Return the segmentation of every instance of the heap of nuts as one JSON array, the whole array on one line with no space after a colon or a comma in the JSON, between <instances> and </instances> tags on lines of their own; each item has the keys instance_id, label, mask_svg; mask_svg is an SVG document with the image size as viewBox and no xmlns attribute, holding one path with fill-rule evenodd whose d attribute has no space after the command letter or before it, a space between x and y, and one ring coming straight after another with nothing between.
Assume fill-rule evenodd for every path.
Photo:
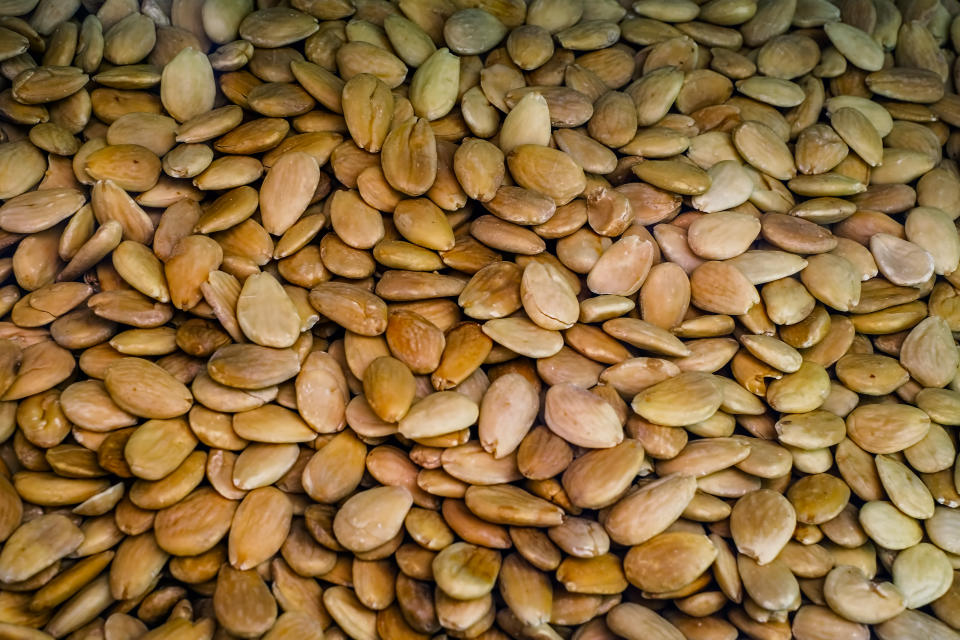
<instances>
[{"instance_id":1,"label":"heap of nuts","mask_svg":"<svg viewBox=\"0 0 960 640\"><path fill-rule=\"evenodd\" d=\"M0 0L0 638L7 640L448 639L507 640L960 640L960 355L954 333L960 331L960 0Z\"/></svg>"}]
</instances>

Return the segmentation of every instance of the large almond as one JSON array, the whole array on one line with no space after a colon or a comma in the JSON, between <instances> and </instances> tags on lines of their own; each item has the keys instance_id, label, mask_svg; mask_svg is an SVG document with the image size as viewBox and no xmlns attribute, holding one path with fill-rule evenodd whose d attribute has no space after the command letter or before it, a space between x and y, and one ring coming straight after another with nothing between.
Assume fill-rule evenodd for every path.
<instances>
[{"instance_id":1,"label":"large almond","mask_svg":"<svg viewBox=\"0 0 960 640\"><path fill-rule=\"evenodd\" d=\"M598 395L568 383L553 385L547 392L545 402L544 419L551 431L570 443L579 446L591 448L608 448L619 444L623 439L623 430L619 419L613 407Z\"/></svg>"},{"instance_id":2,"label":"large almond","mask_svg":"<svg viewBox=\"0 0 960 640\"><path fill-rule=\"evenodd\" d=\"M111 365L107 370L104 382L111 397L118 406L128 412L142 417L159 419L172 418L188 413L193 401L192 395L186 387L163 368L147 360L139 358L124 358Z\"/></svg>"},{"instance_id":3,"label":"large almond","mask_svg":"<svg viewBox=\"0 0 960 640\"><path fill-rule=\"evenodd\" d=\"M287 536L291 523L293 512L293 506L289 498L281 491L274 487L262 487L249 492L235 511L229 534L228 547L230 565L238 569L250 569L269 559L279 550Z\"/></svg>"},{"instance_id":4,"label":"large almond","mask_svg":"<svg viewBox=\"0 0 960 640\"><path fill-rule=\"evenodd\" d=\"M724 395L710 374L698 372L685 372L647 388L634 397L632 404L634 411L651 422L667 426L683 426L698 423L710 417L719 409Z\"/></svg>"},{"instance_id":5,"label":"large almond","mask_svg":"<svg viewBox=\"0 0 960 640\"><path fill-rule=\"evenodd\" d=\"M255 343L266 347L283 348L292 346L300 334L300 317L294 304L280 283L269 273L261 272L249 276L244 282L237 303L237 320L245 336Z\"/></svg>"},{"instance_id":6,"label":"large almond","mask_svg":"<svg viewBox=\"0 0 960 640\"><path fill-rule=\"evenodd\" d=\"M412 504L412 497L406 489L401 487L382 486L355 494L344 503L337 512L333 522L333 531L338 542L355 553L370 551L392 539L401 529L404 520Z\"/></svg>"}]
</instances>

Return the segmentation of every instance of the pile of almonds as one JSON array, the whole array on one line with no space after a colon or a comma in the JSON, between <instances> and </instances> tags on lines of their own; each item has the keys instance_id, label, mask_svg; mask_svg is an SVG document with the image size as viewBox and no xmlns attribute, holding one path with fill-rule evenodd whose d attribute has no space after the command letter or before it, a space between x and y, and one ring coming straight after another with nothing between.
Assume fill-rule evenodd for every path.
<instances>
[{"instance_id":1,"label":"pile of almonds","mask_svg":"<svg viewBox=\"0 0 960 640\"><path fill-rule=\"evenodd\" d=\"M954 333L960 333L960 0L0 0L0 638L7 640L447 639L517 640L960 640L960 355Z\"/></svg>"}]
</instances>

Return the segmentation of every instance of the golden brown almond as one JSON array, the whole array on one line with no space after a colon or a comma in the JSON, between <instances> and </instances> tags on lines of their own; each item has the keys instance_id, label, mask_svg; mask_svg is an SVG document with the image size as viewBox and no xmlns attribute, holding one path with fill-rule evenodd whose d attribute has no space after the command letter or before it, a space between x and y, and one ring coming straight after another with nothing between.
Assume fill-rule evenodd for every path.
<instances>
[{"instance_id":1,"label":"golden brown almond","mask_svg":"<svg viewBox=\"0 0 960 640\"><path fill-rule=\"evenodd\" d=\"M646 542L631 548L624 559L624 570L629 581L639 588L653 593L670 591L688 584L713 563L718 551L706 536L689 533L670 532L659 534Z\"/></svg>"},{"instance_id":2,"label":"golden brown almond","mask_svg":"<svg viewBox=\"0 0 960 640\"><path fill-rule=\"evenodd\" d=\"M87 174L95 180L111 180L125 190L139 192L148 190L156 184L162 167L160 160L152 151L139 145L129 144L107 145L88 156L85 168Z\"/></svg>"},{"instance_id":3,"label":"golden brown almond","mask_svg":"<svg viewBox=\"0 0 960 640\"><path fill-rule=\"evenodd\" d=\"M562 438L575 445L594 448L606 448L614 446L621 442L623 438L622 427L614 409L607 403L596 395L570 384L559 384L551 387L546 394L544 419L549 429Z\"/></svg>"},{"instance_id":4,"label":"golden brown almond","mask_svg":"<svg viewBox=\"0 0 960 640\"><path fill-rule=\"evenodd\" d=\"M364 394L372 410L385 422L398 422L409 410L415 395L415 382L412 373L408 367L398 359L388 356L382 356L372 361L366 368L363 375Z\"/></svg>"},{"instance_id":5,"label":"golden brown almond","mask_svg":"<svg viewBox=\"0 0 960 640\"><path fill-rule=\"evenodd\" d=\"M333 524L333 529L338 541L347 548L357 552L370 551L390 540L400 531L404 519L412 504L412 498L406 489L399 487L380 487L355 494L344 503L337 512Z\"/></svg>"},{"instance_id":6,"label":"golden brown almond","mask_svg":"<svg viewBox=\"0 0 960 640\"><path fill-rule=\"evenodd\" d=\"M652 422L668 426L682 426L699 422L712 416L722 403L723 395L710 375L697 372L686 372L645 389L635 396L632 402L632 407L639 415Z\"/></svg>"},{"instance_id":7,"label":"golden brown almond","mask_svg":"<svg viewBox=\"0 0 960 640\"><path fill-rule=\"evenodd\" d=\"M274 349L252 345L233 344L225 346L217 350L208 362L208 372L211 378L220 384L241 389L262 389L294 377L300 369L300 363L295 351L287 349ZM255 365L258 370L256 376L252 375L251 370Z\"/></svg>"},{"instance_id":8,"label":"golden brown almond","mask_svg":"<svg viewBox=\"0 0 960 640\"><path fill-rule=\"evenodd\" d=\"M186 421L182 419L173 420L151 420L144 423L132 433L124 448L124 457L132 473L138 477L150 480L159 480L175 470L192 451L198 442L190 430ZM159 448L163 448L163 455L157 455Z\"/></svg>"},{"instance_id":9,"label":"golden brown almond","mask_svg":"<svg viewBox=\"0 0 960 640\"><path fill-rule=\"evenodd\" d=\"M403 193L413 196L424 194L433 184L437 175L437 153L435 137L427 121L421 118L412 118L390 131L384 140L381 155L381 164L385 178L392 187Z\"/></svg>"},{"instance_id":10,"label":"golden brown almond","mask_svg":"<svg viewBox=\"0 0 960 640\"><path fill-rule=\"evenodd\" d=\"M282 155L268 171L261 188L260 204L264 227L270 233L280 235L289 229L300 216L309 204L319 181L319 170L315 158L301 151L295 151Z\"/></svg>"},{"instance_id":11,"label":"golden brown almond","mask_svg":"<svg viewBox=\"0 0 960 640\"><path fill-rule=\"evenodd\" d=\"M613 447L589 452L579 457L571 463L563 473L562 482L571 503L581 508L602 508L610 505L626 491L631 481L640 471L644 463L644 452L640 441L628 439Z\"/></svg>"},{"instance_id":12,"label":"golden brown almond","mask_svg":"<svg viewBox=\"0 0 960 640\"><path fill-rule=\"evenodd\" d=\"M468 508L477 516L488 522L517 526L556 526L563 521L563 509L539 497L533 495L515 486L506 484L498 484L486 486L472 485L465 494L465 500Z\"/></svg>"},{"instance_id":13,"label":"golden brown almond","mask_svg":"<svg viewBox=\"0 0 960 640\"><path fill-rule=\"evenodd\" d=\"M238 503L222 497L211 489L199 489L176 505L158 513L154 526L158 546L169 553L179 556L193 556L201 554L211 549L226 535Z\"/></svg>"},{"instance_id":14,"label":"golden brown almond","mask_svg":"<svg viewBox=\"0 0 960 640\"><path fill-rule=\"evenodd\" d=\"M254 490L247 494L234 513L228 539L229 560L231 565L241 570L252 568L274 555L281 547L289 529L292 516L293 506L286 494L273 487L263 487Z\"/></svg>"},{"instance_id":15,"label":"golden brown almond","mask_svg":"<svg viewBox=\"0 0 960 640\"><path fill-rule=\"evenodd\" d=\"M406 0L400 3L294 0L288 4L189 0L103 3L81 20L74 2L15 0L0 15L0 57L11 88L0 94L1 246L0 274L16 280L1 291L0 440L8 440L0 540L66 506L81 545L0 592L0 619L48 635L208 637L216 624L234 636L294 637L303 625L354 638L498 635L551 637L577 627L576 637L861 637L872 623L881 638L936 634L955 622L950 606L956 543L954 444L958 312L952 303L960 246L953 223L960 186L951 169L960 102L943 88L950 69L949 14L921 5L731 0L698 3L643 0L627 10L612 1ZM470 595L434 573L433 557L456 544L517 551ZM632 567L648 544L694 536L693 554L650 553L650 571ZM618 604L631 582L648 604ZM658 615L652 601L670 599L680 611ZM205 614L180 582L214 603ZM215 109L214 88L231 104Z\"/></svg>"},{"instance_id":16,"label":"golden brown almond","mask_svg":"<svg viewBox=\"0 0 960 640\"><path fill-rule=\"evenodd\" d=\"M297 413L275 404L267 404L252 410L233 415L232 430L240 437L254 442L283 443L303 442L310 441L315 437L315 433Z\"/></svg>"},{"instance_id":17,"label":"golden brown almond","mask_svg":"<svg viewBox=\"0 0 960 640\"><path fill-rule=\"evenodd\" d=\"M824 587L824 596L828 604L845 618L852 621L869 624L875 624L891 618L905 608L904 596L894 584L887 582L874 585L857 567L845 565L834 569L828 574Z\"/></svg>"},{"instance_id":18,"label":"golden brown almond","mask_svg":"<svg viewBox=\"0 0 960 640\"><path fill-rule=\"evenodd\" d=\"M255 570L238 570L226 565L220 572L216 580L216 587L213 594L213 607L218 622L231 632L242 635L255 635L268 630L272 627L277 616L277 605L267 586Z\"/></svg>"},{"instance_id":19,"label":"golden brown almond","mask_svg":"<svg viewBox=\"0 0 960 640\"><path fill-rule=\"evenodd\" d=\"M82 541L83 535L79 528L63 515L46 515L33 520L20 526L8 539L0 556L0 575L5 582L17 582L30 577L75 550Z\"/></svg>"},{"instance_id":20,"label":"golden brown almond","mask_svg":"<svg viewBox=\"0 0 960 640\"><path fill-rule=\"evenodd\" d=\"M696 483L692 476L675 474L641 486L637 491L628 494L615 503L609 511L603 524L613 540L620 544L633 545L642 543L663 531L683 513L695 495Z\"/></svg>"},{"instance_id":21,"label":"golden brown almond","mask_svg":"<svg viewBox=\"0 0 960 640\"><path fill-rule=\"evenodd\" d=\"M118 599L138 597L145 594L168 560L168 554L158 547L153 532L148 532L124 539L118 548L117 553L110 567L109 578L111 595Z\"/></svg>"},{"instance_id":22,"label":"golden brown almond","mask_svg":"<svg viewBox=\"0 0 960 640\"><path fill-rule=\"evenodd\" d=\"M918 409L901 403L891 405L865 405L857 407L846 418L848 436L866 451L879 454L896 452L920 441L928 432L930 423L927 415Z\"/></svg>"},{"instance_id":23,"label":"golden brown almond","mask_svg":"<svg viewBox=\"0 0 960 640\"><path fill-rule=\"evenodd\" d=\"M428 395L413 405L399 423L400 432L410 438L425 438L452 433L475 423L479 414L478 405L462 394L452 391L439 391Z\"/></svg>"},{"instance_id":24,"label":"golden brown almond","mask_svg":"<svg viewBox=\"0 0 960 640\"><path fill-rule=\"evenodd\" d=\"M223 257L223 249L213 240L205 236L193 235L184 238L178 243L164 266L172 303L178 308L190 308L199 302L202 297L201 287L206 280L210 272L219 267Z\"/></svg>"},{"instance_id":25,"label":"golden brown almond","mask_svg":"<svg viewBox=\"0 0 960 640\"><path fill-rule=\"evenodd\" d=\"M319 285L310 292L310 302L317 311L354 332L363 335L379 335L385 331L387 324L387 311L385 303L377 296L357 286L332 282Z\"/></svg>"},{"instance_id":26,"label":"golden brown almond","mask_svg":"<svg viewBox=\"0 0 960 640\"><path fill-rule=\"evenodd\" d=\"M13 233L34 233L54 226L77 211L84 203L83 194L76 189L47 189L23 194L10 199L0 208L0 228Z\"/></svg>"},{"instance_id":27,"label":"golden brown almond","mask_svg":"<svg viewBox=\"0 0 960 640\"><path fill-rule=\"evenodd\" d=\"M185 414L192 404L192 396L187 388L159 366L146 360L138 358L125 358L115 363L108 368L104 382L111 397L121 408L135 415L151 418L172 418Z\"/></svg>"},{"instance_id":28,"label":"golden brown almond","mask_svg":"<svg viewBox=\"0 0 960 640\"><path fill-rule=\"evenodd\" d=\"M582 168L568 155L558 150L534 144L523 144L512 150L507 156L508 165L514 178L521 186L544 194L553 198L558 205L565 204L584 191L585 181Z\"/></svg>"}]
</instances>

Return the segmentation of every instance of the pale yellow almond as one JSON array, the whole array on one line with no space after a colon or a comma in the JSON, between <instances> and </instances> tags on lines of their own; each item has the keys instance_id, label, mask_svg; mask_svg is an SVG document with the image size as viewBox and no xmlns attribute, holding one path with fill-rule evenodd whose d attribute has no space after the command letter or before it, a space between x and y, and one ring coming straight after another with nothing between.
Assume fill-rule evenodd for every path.
<instances>
[{"instance_id":1,"label":"pale yellow almond","mask_svg":"<svg viewBox=\"0 0 960 640\"><path fill-rule=\"evenodd\" d=\"M878 476L891 501L904 513L909 516L920 519L928 519L934 514L934 501L929 491L917 475L905 465L888 456L879 455L875 459Z\"/></svg>"},{"instance_id":2,"label":"pale yellow almond","mask_svg":"<svg viewBox=\"0 0 960 640\"><path fill-rule=\"evenodd\" d=\"M168 302L170 298L162 263L147 246L128 240L120 243L115 249L112 256L113 263L118 272L129 284L142 293L161 302Z\"/></svg>"},{"instance_id":3,"label":"pale yellow almond","mask_svg":"<svg viewBox=\"0 0 960 640\"><path fill-rule=\"evenodd\" d=\"M874 584L857 568L847 564L833 569L827 576L824 588L825 600L830 607L846 619L866 624L875 624L891 618L901 612L905 606L904 596L893 583L885 582Z\"/></svg>"},{"instance_id":4,"label":"pale yellow almond","mask_svg":"<svg viewBox=\"0 0 960 640\"><path fill-rule=\"evenodd\" d=\"M683 161L672 160L645 160L630 168L641 180L661 189L681 194L696 196L706 193L712 184L712 180L708 173L694 164Z\"/></svg>"},{"instance_id":5,"label":"pale yellow almond","mask_svg":"<svg viewBox=\"0 0 960 640\"><path fill-rule=\"evenodd\" d=\"M543 95L538 92L532 91L523 95L507 114L503 121L500 131L500 140L499 147L503 154L507 154L523 144L545 145L549 143L550 135L550 114L547 102Z\"/></svg>"},{"instance_id":6,"label":"pale yellow almond","mask_svg":"<svg viewBox=\"0 0 960 640\"><path fill-rule=\"evenodd\" d=\"M870 239L870 249L881 272L888 279L895 284L907 286L915 286L924 282L932 276L935 267L933 257L926 251L911 242L883 233L877 233Z\"/></svg>"},{"instance_id":7,"label":"pale yellow almond","mask_svg":"<svg viewBox=\"0 0 960 640\"><path fill-rule=\"evenodd\" d=\"M407 240L415 244L434 250L446 250L453 249L455 241L453 231L442 210L430 201L426 199L407 199L398 203L394 211L394 221L400 234Z\"/></svg>"},{"instance_id":8,"label":"pale yellow almond","mask_svg":"<svg viewBox=\"0 0 960 640\"><path fill-rule=\"evenodd\" d=\"M825 33L836 48L854 65L868 71L878 71L883 65L883 49L867 33L853 26L840 22L831 22L824 26Z\"/></svg>"},{"instance_id":9,"label":"pale yellow almond","mask_svg":"<svg viewBox=\"0 0 960 640\"><path fill-rule=\"evenodd\" d=\"M796 175L796 167L792 156L784 143L775 133L772 129L757 121L750 121L738 126L732 133L732 139L738 151L749 164L779 180L789 180Z\"/></svg>"},{"instance_id":10,"label":"pale yellow almond","mask_svg":"<svg viewBox=\"0 0 960 640\"><path fill-rule=\"evenodd\" d=\"M423 63L436 48L431 36L423 29L430 28L425 26L420 15L413 15L413 20L394 14L386 17L383 24L386 34L397 53L408 65L416 67ZM348 7L344 3L345 11L352 11L352 7Z\"/></svg>"},{"instance_id":11,"label":"pale yellow almond","mask_svg":"<svg viewBox=\"0 0 960 640\"><path fill-rule=\"evenodd\" d=\"M739 80L736 84L738 91L758 101L778 107L794 107L802 103L806 97L804 91L798 84L781 78L775 78L755 76L750 78Z\"/></svg>"},{"instance_id":12,"label":"pale yellow almond","mask_svg":"<svg viewBox=\"0 0 960 640\"><path fill-rule=\"evenodd\" d=\"M645 637L681 638L680 630L666 619L652 609L637 603L621 603L612 608L606 618L606 624L614 633L630 640L638 640Z\"/></svg>"},{"instance_id":13,"label":"pale yellow almond","mask_svg":"<svg viewBox=\"0 0 960 640\"><path fill-rule=\"evenodd\" d=\"M0 228L12 233L33 233L54 226L74 213L83 205L85 199L82 193L74 189L48 189L27 193L8 199L0 209Z\"/></svg>"},{"instance_id":14,"label":"pale yellow almond","mask_svg":"<svg viewBox=\"0 0 960 640\"><path fill-rule=\"evenodd\" d=\"M843 107L831 113L831 123L833 127L843 140L869 165L876 166L882 162L883 158L882 141L876 129L863 113L851 107Z\"/></svg>"},{"instance_id":15,"label":"pale yellow almond","mask_svg":"<svg viewBox=\"0 0 960 640\"><path fill-rule=\"evenodd\" d=\"M168 560L168 554L157 545L154 532L147 532L125 538L120 544L109 571L109 587L111 595L117 598L137 597L145 594L153 581L159 574Z\"/></svg>"},{"instance_id":16,"label":"pale yellow almond","mask_svg":"<svg viewBox=\"0 0 960 640\"><path fill-rule=\"evenodd\" d=\"M357 41L347 43L339 48L336 53L336 63L341 76L348 81L359 73L371 73L379 78L391 89L401 85L407 73L407 67L401 59L387 50L367 42Z\"/></svg>"},{"instance_id":17,"label":"pale yellow almond","mask_svg":"<svg viewBox=\"0 0 960 640\"><path fill-rule=\"evenodd\" d=\"M434 52L418 67L411 80L409 98L416 114L430 121L437 120L450 112L456 102L459 86L460 59L442 47Z\"/></svg>"},{"instance_id":18,"label":"pale yellow almond","mask_svg":"<svg viewBox=\"0 0 960 640\"><path fill-rule=\"evenodd\" d=\"M186 122L213 109L216 87L210 62L205 54L192 48L186 48L176 55L164 68L161 80L161 99L166 110L179 122Z\"/></svg>"},{"instance_id":19,"label":"pale yellow almond","mask_svg":"<svg viewBox=\"0 0 960 640\"><path fill-rule=\"evenodd\" d=\"M497 16L480 9L464 8L454 14L445 24L443 30L444 36L455 52L464 55L473 55L483 53L493 48L506 34L506 27Z\"/></svg>"},{"instance_id":20,"label":"pale yellow almond","mask_svg":"<svg viewBox=\"0 0 960 640\"><path fill-rule=\"evenodd\" d=\"M241 389L257 389L266 388L289 379L296 375L300 369L300 363L296 352L290 349L274 349L247 344L235 344L222 347L213 354L208 362L207 369L211 378L220 384ZM250 370L256 366L256 375Z\"/></svg>"},{"instance_id":21,"label":"pale yellow almond","mask_svg":"<svg viewBox=\"0 0 960 640\"><path fill-rule=\"evenodd\" d=\"M877 454L894 453L919 442L928 432L930 425L929 416L917 408L901 404L891 405L867 405L859 406L846 417L848 437L865 450Z\"/></svg>"},{"instance_id":22,"label":"pale yellow almond","mask_svg":"<svg viewBox=\"0 0 960 640\"><path fill-rule=\"evenodd\" d=\"M604 322L602 326L604 332L613 337L628 343L642 350L665 356L686 357L692 353L683 342L668 331L650 322L633 318L616 318Z\"/></svg>"},{"instance_id":23,"label":"pale yellow almond","mask_svg":"<svg viewBox=\"0 0 960 640\"><path fill-rule=\"evenodd\" d=\"M691 250L700 257L706 260L724 260L735 257L745 252L760 233L760 222L753 216L731 212L718 212L698 218L688 229L687 240Z\"/></svg>"},{"instance_id":24,"label":"pale yellow almond","mask_svg":"<svg viewBox=\"0 0 960 640\"><path fill-rule=\"evenodd\" d=\"M770 384L766 395L768 403L777 410L787 412L800 413L817 409L823 402L829 394L829 379L823 367L813 362L804 362L797 371L784 376Z\"/></svg>"},{"instance_id":25,"label":"pale yellow almond","mask_svg":"<svg viewBox=\"0 0 960 640\"><path fill-rule=\"evenodd\" d=\"M829 306L838 310L850 309L859 302L861 291L860 278L858 273L851 262L841 256L833 254L820 254L808 257L808 264L801 273L801 280L809 292L818 300Z\"/></svg>"},{"instance_id":26,"label":"pale yellow almond","mask_svg":"<svg viewBox=\"0 0 960 640\"><path fill-rule=\"evenodd\" d=\"M480 405L478 424L478 436L485 450L500 458L508 455L517 448L533 424L539 408L539 398L535 388L522 374L510 373L495 380L487 390Z\"/></svg>"},{"instance_id":27,"label":"pale yellow almond","mask_svg":"<svg viewBox=\"0 0 960 640\"><path fill-rule=\"evenodd\" d=\"M182 419L172 420L150 420L139 426L128 439L124 448L124 458L135 476L149 480L159 480L175 470L193 450L197 443L197 439L190 430L186 421ZM163 448L163 455L158 455L159 448Z\"/></svg>"},{"instance_id":28,"label":"pale yellow almond","mask_svg":"<svg viewBox=\"0 0 960 640\"><path fill-rule=\"evenodd\" d=\"M686 372L645 389L633 398L632 407L638 414L654 423L669 426L682 426L699 422L708 418L719 408L723 397L721 392L710 375L697 372Z\"/></svg>"},{"instance_id":29,"label":"pale yellow almond","mask_svg":"<svg viewBox=\"0 0 960 640\"><path fill-rule=\"evenodd\" d=\"M952 339L947 339L951 329L943 319L935 316L923 320L909 332L900 349L900 362L921 385L929 387L940 387L948 383L948 378L952 379L955 373L954 363L960 364L960 356Z\"/></svg>"}]
</instances>

